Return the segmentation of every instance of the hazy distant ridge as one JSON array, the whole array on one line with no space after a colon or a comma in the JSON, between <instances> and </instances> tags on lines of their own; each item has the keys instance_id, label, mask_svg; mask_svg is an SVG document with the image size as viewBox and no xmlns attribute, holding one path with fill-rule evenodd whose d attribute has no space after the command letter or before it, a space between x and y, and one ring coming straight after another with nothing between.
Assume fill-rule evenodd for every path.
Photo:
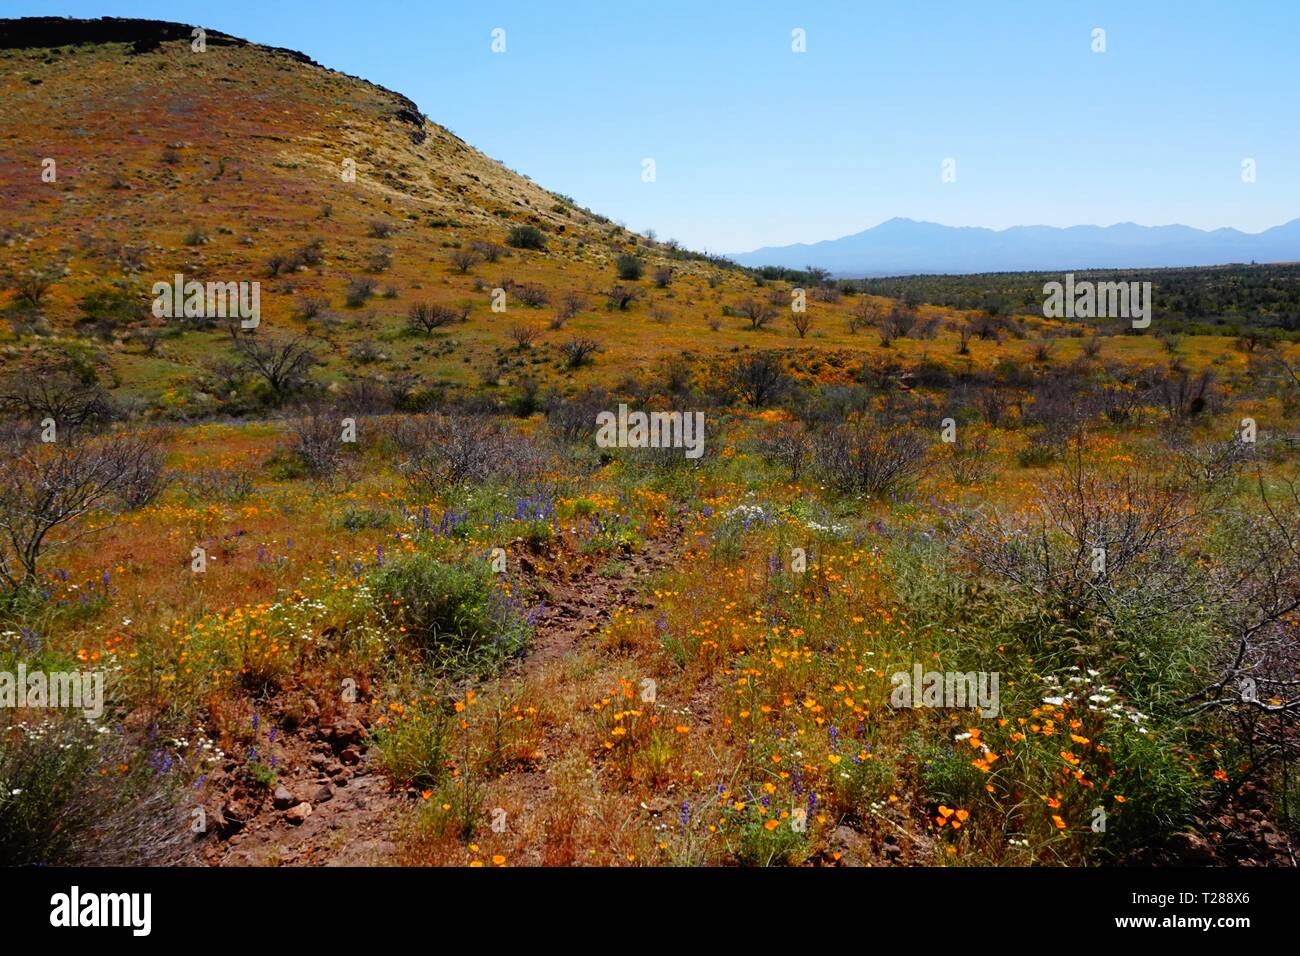
<instances>
[{"instance_id":1,"label":"hazy distant ridge","mask_svg":"<svg viewBox=\"0 0 1300 956\"><path fill-rule=\"evenodd\" d=\"M1141 268L1213 265L1240 262L1300 262L1300 218L1253 235L1229 227L1207 231L1181 225L1147 227L1128 222L1105 227L1083 225L1065 228L1042 226L1020 226L999 230L976 227L953 227L896 217L864 231L834 240L759 249L728 256L739 264L750 266L821 267L841 275L889 275L923 273L962 273L1103 268Z\"/></svg>"}]
</instances>

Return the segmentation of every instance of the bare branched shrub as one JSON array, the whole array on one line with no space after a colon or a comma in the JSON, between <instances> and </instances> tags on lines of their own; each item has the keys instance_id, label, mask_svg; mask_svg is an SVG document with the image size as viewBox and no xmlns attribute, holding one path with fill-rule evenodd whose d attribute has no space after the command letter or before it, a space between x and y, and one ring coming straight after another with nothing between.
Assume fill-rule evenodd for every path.
<instances>
[{"instance_id":1,"label":"bare branched shrub","mask_svg":"<svg viewBox=\"0 0 1300 956\"><path fill-rule=\"evenodd\" d=\"M565 358L569 368L577 368L589 360L590 356L598 350L599 344L593 339L585 337L577 337L562 343L559 347L560 351Z\"/></svg>"},{"instance_id":2,"label":"bare branched shrub","mask_svg":"<svg viewBox=\"0 0 1300 956\"><path fill-rule=\"evenodd\" d=\"M1116 476L1103 476L1085 467L1077 447L1074 455L1039 489L1036 508L1024 515L978 514L965 524L963 541L967 553L981 570L1035 595L1070 618L1086 613L1133 619L1186 607L1196 601L1195 576L1187 553L1195 531L1195 503L1183 486L1132 471Z\"/></svg>"},{"instance_id":3,"label":"bare branched shrub","mask_svg":"<svg viewBox=\"0 0 1300 956\"><path fill-rule=\"evenodd\" d=\"M969 321L955 321L948 324L948 328L957 334L959 343L958 347L957 354L965 356L970 354L969 341L973 334L973 329Z\"/></svg>"},{"instance_id":4,"label":"bare branched shrub","mask_svg":"<svg viewBox=\"0 0 1300 956\"><path fill-rule=\"evenodd\" d=\"M171 483L172 477L164 468L165 454L161 445L153 444L140 450L137 465L124 476L119 486L117 494L124 509L128 511L137 511L154 503Z\"/></svg>"},{"instance_id":5,"label":"bare branched shrub","mask_svg":"<svg viewBox=\"0 0 1300 956\"><path fill-rule=\"evenodd\" d=\"M606 293L607 301L607 308L613 310L624 311L641 297L641 289L619 285L615 285Z\"/></svg>"},{"instance_id":6,"label":"bare branched shrub","mask_svg":"<svg viewBox=\"0 0 1300 956\"><path fill-rule=\"evenodd\" d=\"M393 258L393 254L392 249L382 248L373 251L366 256L365 265L367 271L374 273L381 273L387 270L391 266Z\"/></svg>"},{"instance_id":7,"label":"bare branched shrub","mask_svg":"<svg viewBox=\"0 0 1300 956\"><path fill-rule=\"evenodd\" d=\"M491 263L496 263L504 255L506 250L499 245L485 241L475 241L470 244L470 248L481 257L482 260Z\"/></svg>"},{"instance_id":8,"label":"bare branched shrub","mask_svg":"<svg viewBox=\"0 0 1300 956\"><path fill-rule=\"evenodd\" d=\"M951 479L955 484L966 486L982 483L988 479L992 472L992 464L990 458L988 437L984 432L975 430L967 426L953 443L948 444L943 463Z\"/></svg>"},{"instance_id":9,"label":"bare branched shrub","mask_svg":"<svg viewBox=\"0 0 1300 956\"><path fill-rule=\"evenodd\" d=\"M852 335L863 328L874 326L880 319L881 309L875 302L863 297L856 302L851 310L848 322L848 330Z\"/></svg>"},{"instance_id":10,"label":"bare branched shrub","mask_svg":"<svg viewBox=\"0 0 1300 956\"><path fill-rule=\"evenodd\" d=\"M1198 444L1176 439L1174 445L1175 456L1181 468L1191 481L1203 489L1208 490L1230 486L1235 483L1245 465L1255 459L1255 445L1243 441L1238 438Z\"/></svg>"},{"instance_id":11,"label":"bare branched shrub","mask_svg":"<svg viewBox=\"0 0 1300 956\"><path fill-rule=\"evenodd\" d=\"M244 501L252 492L254 486L252 472L243 468L226 467L199 470L185 473L180 480L180 485L188 495L198 503L220 502L234 504Z\"/></svg>"},{"instance_id":12,"label":"bare branched shrub","mask_svg":"<svg viewBox=\"0 0 1300 956\"><path fill-rule=\"evenodd\" d=\"M1214 386L1214 374L1208 369L1195 374L1176 362L1164 370L1153 370L1147 377L1147 383L1156 399L1166 411L1172 424L1177 425L1216 409L1219 403L1219 395Z\"/></svg>"},{"instance_id":13,"label":"bare branched shrub","mask_svg":"<svg viewBox=\"0 0 1300 956\"><path fill-rule=\"evenodd\" d=\"M755 407L763 407L775 401L783 395L790 386L791 380L779 356L775 352L765 351L743 357L736 362L729 373L730 387L748 404Z\"/></svg>"},{"instance_id":14,"label":"bare branched shrub","mask_svg":"<svg viewBox=\"0 0 1300 956\"><path fill-rule=\"evenodd\" d=\"M526 437L506 428L499 422L486 416L433 414L404 418L394 426L394 440L402 456L398 468L413 486L426 492L474 482L522 480L536 475L542 466L542 454Z\"/></svg>"},{"instance_id":15,"label":"bare branched shrub","mask_svg":"<svg viewBox=\"0 0 1300 956\"><path fill-rule=\"evenodd\" d=\"M57 436L97 428L111 418L112 410L107 394L96 381L67 365L52 364L10 374L0 381L0 414L21 419L33 426L49 418L55 422Z\"/></svg>"},{"instance_id":16,"label":"bare branched shrub","mask_svg":"<svg viewBox=\"0 0 1300 956\"><path fill-rule=\"evenodd\" d=\"M373 238L385 239L393 235L396 230L394 225L390 222L385 220L371 220L368 224L368 234Z\"/></svg>"},{"instance_id":17,"label":"bare branched shrub","mask_svg":"<svg viewBox=\"0 0 1300 956\"><path fill-rule=\"evenodd\" d=\"M574 291L567 291L559 300L557 315L565 320L572 318L585 307L586 299L581 293Z\"/></svg>"},{"instance_id":18,"label":"bare branched shrub","mask_svg":"<svg viewBox=\"0 0 1300 956\"><path fill-rule=\"evenodd\" d=\"M528 307L539 308L547 304L549 295L545 287L536 283L520 283L515 286L513 293L520 303Z\"/></svg>"},{"instance_id":19,"label":"bare branched shrub","mask_svg":"<svg viewBox=\"0 0 1300 956\"><path fill-rule=\"evenodd\" d=\"M552 396L547 400L545 410L548 430L561 440L572 443L589 439L596 431L596 418L599 412L612 409L612 399L605 391L598 389L589 389L570 399Z\"/></svg>"},{"instance_id":20,"label":"bare branched shrub","mask_svg":"<svg viewBox=\"0 0 1300 956\"><path fill-rule=\"evenodd\" d=\"M917 324L918 316L914 309L902 303L895 303L888 313L881 319L879 327L881 345L888 348L894 339L907 337Z\"/></svg>"},{"instance_id":21,"label":"bare branched shrub","mask_svg":"<svg viewBox=\"0 0 1300 956\"><path fill-rule=\"evenodd\" d=\"M375 293L378 283L374 279L367 277L356 277L349 281L345 295L345 301L348 307L358 308L364 305Z\"/></svg>"},{"instance_id":22,"label":"bare branched shrub","mask_svg":"<svg viewBox=\"0 0 1300 956\"><path fill-rule=\"evenodd\" d=\"M791 316L791 323L795 329L800 339L804 338L812 326L812 316L806 311L801 312L793 312Z\"/></svg>"},{"instance_id":23,"label":"bare branched shrub","mask_svg":"<svg viewBox=\"0 0 1300 956\"><path fill-rule=\"evenodd\" d=\"M15 291L19 300L24 301L33 307L38 307L61 273L61 269L48 268L35 268L14 273L8 277L8 283Z\"/></svg>"},{"instance_id":24,"label":"bare branched shrub","mask_svg":"<svg viewBox=\"0 0 1300 956\"><path fill-rule=\"evenodd\" d=\"M334 409L314 406L293 421L294 440L292 450L308 474L314 477L327 477L336 473L343 462L343 414Z\"/></svg>"},{"instance_id":25,"label":"bare branched shrub","mask_svg":"<svg viewBox=\"0 0 1300 956\"><path fill-rule=\"evenodd\" d=\"M67 546L103 527L83 520L108 505L156 472L162 463L154 440L131 434L91 439L69 438L51 443L39 442L31 431L7 430L0 440L0 581L10 590L35 580L41 556L51 550Z\"/></svg>"},{"instance_id":26,"label":"bare branched shrub","mask_svg":"<svg viewBox=\"0 0 1300 956\"><path fill-rule=\"evenodd\" d=\"M769 461L782 467L788 471L790 483L798 483L802 478L813 451L813 442L812 435L805 426L796 422L780 422L767 427L758 438L758 446L760 454Z\"/></svg>"},{"instance_id":27,"label":"bare branched shrub","mask_svg":"<svg viewBox=\"0 0 1300 956\"><path fill-rule=\"evenodd\" d=\"M1113 424L1127 424L1135 418L1141 406L1141 398L1138 392L1130 386L1122 383L1107 383L1093 390L1092 400L1101 412Z\"/></svg>"},{"instance_id":28,"label":"bare branched shrub","mask_svg":"<svg viewBox=\"0 0 1300 956\"><path fill-rule=\"evenodd\" d=\"M511 339L520 350L525 350L531 347L538 339L540 332L536 327L522 324L515 324L508 330L508 334Z\"/></svg>"},{"instance_id":29,"label":"bare branched shrub","mask_svg":"<svg viewBox=\"0 0 1300 956\"><path fill-rule=\"evenodd\" d=\"M322 297L304 296L299 302L299 312L303 319L309 321L322 315L329 308L329 300Z\"/></svg>"},{"instance_id":30,"label":"bare branched shrub","mask_svg":"<svg viewBox=\"0 0 1300 956\"><path fill-rule=\"evenodd\" d=\"M1184 701L1190 713L1211 710L1229 711L1253 757L1252 762L1262 766L1279 757L1293 759L1299 747L1292 722L1300 709L1300 686L1295 679L1296 649L1300 633L1296 616L1300 609L1300 482L1284 478L1271 486L1261 477L1258 481L1258 499L1254 506L1230 514L1224 524L1224 559L1212 569L1212 594L1217 595L1216 620L1225 637L1219 650L1218 673L1207 685Z\"/></svg>"},{"instance_id":31,"label":"bare branched shrub","mask_svg":"<svg viewBox=\"0 0 1300 956\"><path fill-rule=\"evenodd\" d=\"M462 274L465 274L481 261L478 253L471 248L454 249L450 257L451 264Z\"/></svg>"},{"instance_id":32,"label":"bare branched shrub","mask_svg":"<svg viewBox=\"0 0 1300 956\"><path fill-rule=\"evenodd\" d=\"M906 428L882 428L870 422L852 422L828 429L817 435L814 446L816 466L820 476L842 493L878 497L888 495L919 474L923 468L928 449L928 442L918 434Z\"/></svg>"}]
</instances>

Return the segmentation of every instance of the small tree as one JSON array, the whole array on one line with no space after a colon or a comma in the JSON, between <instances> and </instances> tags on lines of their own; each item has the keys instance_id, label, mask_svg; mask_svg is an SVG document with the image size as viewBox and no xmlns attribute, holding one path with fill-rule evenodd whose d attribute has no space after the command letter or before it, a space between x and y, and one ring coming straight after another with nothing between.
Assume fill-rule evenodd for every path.
<instances>
[{"instance_id":1,"label":"small tree","mask_svg":"<svg viewBox=\"0 0 1300 956\"><path fill-rule=\"evenodd\" d=\"M311 368L319 362L303 336L282 339L232 332L234 349L241 364L246 371L261 378L271 390L277 402L282 401L304 387L308 383Z\"/></svg>"},{"instance_id":2,"label":"small tree","mask_svg":"<svg viewBox=\"0 0 1300 956\"><path fill-rule=\"evenodd\" d=\"M565 356L569 369L577 368L587 362L590 356L598 350L598 344L594 339L579 337L567 341L560 346L561 353Z\"/></svg>"},{"instance_id":3,"label":"small tree","mask_svg":"<svg viewBox=\"0 0 1300 956\"><path fill-rule=\"evenodd\" d=\"M750 328L754 330L760 330L776 316L774 310L767 304L751 297L741 302L737 308L740 313L750 322Z\"/></svg>"},{"instance_id":4,"label":"small tree","mask_svg":"<svg viewBox=\"0 0 1300 956\"><path fill-rule=\"evenodd\" d=\"M443 304L431 303L416 303L409 308L407 319L408 328L417 333L430 334L436 329L467 319L469 310L463 305L459 310Z\"/></svg>"},{"instance_id":5,"label":"small tree","mask_svg":"<svg viewBox=\"0 0 1300 956\"><path fill-rule=\"evenodd\" d=\"M800 339L803 339L812 326L812 320L811 315L806 311L801 312L793 312L791 316L791 323L797 332Z\"/></svg>"},{"instance_id":6,"label":"small tree","mask_svg":"<svg viewBox=\"0 0 1300 956\"><path fill-rule=\"evenodd\" d=\"M877 304L863 297L853 306L848 323L848 330L852 335L863 328L872 326L879 321L880 309Z\"/></svg>"}]
</instances>

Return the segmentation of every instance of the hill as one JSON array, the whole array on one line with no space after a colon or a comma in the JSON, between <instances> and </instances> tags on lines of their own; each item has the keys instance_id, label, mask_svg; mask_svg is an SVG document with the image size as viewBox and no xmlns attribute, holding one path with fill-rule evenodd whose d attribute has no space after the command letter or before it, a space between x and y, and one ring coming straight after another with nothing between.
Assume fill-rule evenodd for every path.
<instances>
[{"instance_id":1,"label":"hill","mask_svg":"<svg viewBox=\"0 0 1300 956\"><path fill-rule=\"evenodd\" d=\"M567 294L579 303L568 336L593 330L585 316L601 307L618 255L637 255L645 275L670 265L680 284L740 283L740 276L676 248L651 242L537 185L472 148L397 93L318 65L303 55L207 31L204 51L192 50L190 26L143 20L74 21L46 18L0 21L0 200L8 211L0 235L0 270L11 277L38 273L49 285L33 303L14 290L2 314L16 334L0 337L8 362L21 364L37 352L73 346L87 352L118 388L156 399L170 388L201 414L191 395L212 390L205 366L228 350L221 330L150 316L151 287L180 273L188 280L261 282L262 331L316 337L323 381L339 383L359 372L381 378L412 376L432 387L495 382L498 354L514 324L541 326ZM409 309L421 303L468 310L469 324L457 330L454 355L425 353L447 336L403 336ZM602 343L621 365L646 338L612 328ZM539 232L527 249L508 246L512 228ZM491 313L492 288L508 289L506 314ZM635 310L643 318L654 305L646 294Z\"/></svg>"}]
</instances>

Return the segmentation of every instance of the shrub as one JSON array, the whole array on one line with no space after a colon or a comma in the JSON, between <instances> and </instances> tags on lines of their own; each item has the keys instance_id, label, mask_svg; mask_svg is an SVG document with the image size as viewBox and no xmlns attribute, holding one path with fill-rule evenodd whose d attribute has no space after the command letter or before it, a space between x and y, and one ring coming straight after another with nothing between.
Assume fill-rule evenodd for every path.
<instances>
[{"instance_id":1,"label":"shrub","mask_svg":"<svg viewBox=\"0 0 1300 956\"><path fill-rule=\"evenodd\" d=\"M641 279L644 273L644 264L640 258L632 254L622 254L616 258L615 263L618 278L622 280L633 281Z\"/></svg>"},{"instance_id":2,"label":"shrub","mask_svg":"<svg viewBox=\"0 0 1300 956\"><path fill-rule=\"evenodd\" d=\"M453 266L462 274L468 273L468 271L480 262L480 257L473 249L456 249L451 253L450 260Z\"/></svg>"},{"instance_id":3,"label":"shrub","mask_svg":"<svg viewBox=\"0 0 1300 956\"><path fill-rule=\"evenodd\" d=\"M612 310L625 311L630 305L641 297L641 293L639 289L627 287L620 285L614 285L607 294L607 308Z\"/></svg>"},{"instance_id":4,"label":"shrub","mask_svg":"<svg viewBox=\"0 0 1300 956\"><path fill-rule=\"evenodd\" d=\"M491 263L496 263L506 251L500 246L494 243L482 241L475 241L470 244L470 248L480 256L485 261Z\"/></svg>"},{"instance_id":5,"label":"shrub","mask_svg":"<svg viewBox=\"0 0 1300 956\"><path fill-rule=\"evenodd\" d=\"M343 415L332 409L314 408L293 422L294 438L293 451L303 466L307 474L317 477L323 477L335 474L343 460L342 423Z\"/></svg>"},{"instance_id":6,"label":"shrub","mask_svg":"<svg viewBox=\"0 0 1300 956\"><path fill-rule=\"evenodd\" d=\"M589 439L596 431L596 417L598 413L611 407L611 397L602 390L590 389L571 399L564 399L553 395L548 401L546 407L547 428L566 442L576 442Z\"/></svg>"},{"instance_id":7,"label":"shrub","mask_svg":"<svg viewBox=\"0 0 1300 956\"><path fill-rule=\"evenodd\" d=\"M269 389L275 401L279 402L304 389L309 382L311 370L319 361L303 336L286 337L234 333L233 345L241 365L247 372L260 378Z\"/></svg>"},{"instance_id":8,"label":"shrub","mask_svg":"<svg viewBox=\"0 0 1300 956\"><path fill-rule=\"evenodd\" d=\"M560 345L560 350L566 360L568 367L572 369L579 367L588 361L590 355L594 354L600 346L594 339L580 337L566 341Z\"/></svg>"},{"instance_id":9,"label":"shrub","mask_svg":"<svg viewBox=\"0 0 1300 956\"><path fill-rule=\"evenodd\" d=\"M842 493L861 494L874 497L887 495L921 472L929 445L919 434L901 428L885 429L870 423L856 422L829 429L818 435L815 444L817 469L829 483Z\"/></svg>"},{"instance_id":10,"label":"shrub","mask_svg":"<svg viewBox=\"0 0 1300 956\"><path fill-rule=\"evenodd\" d=\"M370 529L386 529L392 526L393 520L391 512L353 505L349 505L335 519L333 523L336 527L352 532Z\"/></svg>"},{"instance_id":11,"label":"shrub","mask_svg":"<svg viewBox=\"0 0 1300 956\"><path fill-rule=\"evenodd\" d=\"M394 430L394 439L403 456L398 468L412 485L425 490L438 490L468 482L501 481L532 477L540 467L540 453L524 436L507 432L499 423L483 415L440 415L414 416L398 422Z\"/></svg>"},{"instance_id":12,"label":"shrub","mask_svg":"<svg viewBox=\"0 0 1300 956\"><path fill-rule=\"evenodd\" d=\"M523 304L528 307L539 308L547 303L549 296L544 286L536 283L522 283L516 285L513 290L515 297Z\"/></svg>"},{"instance_id":13,"label":"shrub","mask_svg":"<svg viewBox=\"0 0 1300 956\"><path fill-rule=\"evenodd\" d=\"M177 775L129 750L120 734L96 734L94 726L78 715L33 726L15 725L0 729L0 857L9 866L104 866L176 864L189 831L188 814L176 807Z\"/></svg>"},{"instance_id":14,"label":"shrub","mask_svg":"<svg viewBox=\"0 0 1300 956\"><path fill-rule=\"evenodd\" d=\"M515 248L541 251L545 250L546 246L544 234L534 225L520 225L511 228L507 237L507 244Z\"/></svg>"},{"instance_id":15,"label":"shrub","mask_svg":"<svg viewBox=\"0 0 1300 956\"><path fill-rule=\"evenodd\" d=\"M348 284L345 296L346 305L351 308L358 308L364 305L375 293L377 286L376 280L368 277L358 277L350 280Z\"/></svg>"},{"instance_id":16,"label":"shrub","mask_svg":"<svg viewBox=\"0 0 1300 956\"><path fill-rule=\"evenodd\" d=\"M739 359L730 372L730 384L745 402L754 407L762 407L775 401L785 393L791 384L791 380L778 356L774 353L764 351Z\"/></svg>"},{"instance_id":17,"label":"shrub","mask_svg":"<svg viewBox=\"0 0 1300 956\"><path fill-rule=\"evenodd\" d=\"M424 790L436 787L447 774L447 763L451 755L448 744L450 721L446 712L435 706L409 710L374 731L370 737L379 769L399 786Z\"/></svg>"},{"instance_id":18,"label":"shrub","mask_svg":"<svg viewBox=\"0 0 1300 956\"><path fill-rule=\"evenodd\" d=\"M498 583L487 563L448 564L421 553L389 563L372 577L371 588L380 615L388 625L398 629L439 664L460 671L480 671L486 663L497 662L523 650L530 630L520 610Z\"/></svg>"},{"instance_id":19,"label":"shrub","mask_svg":"<svg viewBox=\"0 0 1300 956\"><path fill-rule=\"evenodd\" d=\"M509 329L508 334L520 350L525 350L531 347L536 341L540 333L537 327L520 324L516 324Z\"/></svg>"}]
</instances>

